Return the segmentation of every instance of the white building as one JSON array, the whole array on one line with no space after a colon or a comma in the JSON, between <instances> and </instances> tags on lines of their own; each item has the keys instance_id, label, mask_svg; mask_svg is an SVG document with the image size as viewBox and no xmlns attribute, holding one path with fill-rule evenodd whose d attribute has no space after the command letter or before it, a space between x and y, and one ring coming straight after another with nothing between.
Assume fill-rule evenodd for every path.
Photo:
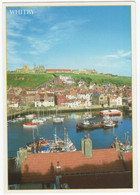
<instances>
[{"instance_id":1,"label":"white building","mask_svg":"<svg viewBox=\"0 0 140 195\"><path fill-rule=\"evenodd\" d=\"M8 106L10 108L18 108L19 106L18 102L14 103L9 103Z\"/></svg>"},{"instance_id":2,"label":"white building","mask_svg":"<svg viewBox=\"0 0 140 195\"><path fill-rule=\"evenodd\" d=\"M117 97L117 105L120 106L122 105L122 97Z\"/></svg>"}]
</instances>

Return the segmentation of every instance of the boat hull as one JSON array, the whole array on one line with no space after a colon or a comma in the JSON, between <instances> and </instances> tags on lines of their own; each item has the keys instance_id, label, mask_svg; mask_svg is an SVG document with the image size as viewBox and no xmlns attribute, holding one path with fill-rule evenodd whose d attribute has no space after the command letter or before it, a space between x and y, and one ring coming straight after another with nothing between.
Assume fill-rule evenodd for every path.
<instances>
[{"instance_id":1,"label":"boat hull","mask_svg":"<svg viewBox=\"0 0 140 195\"><path fill-rule=\"evenodd\" d=\"M112 124L114 125L106 125L105 124L104 129L107 129L117 127L117 124Z\"/></svg>"},{"instance_id":2,"label":"boat hull","mask_svg":"<svg viewBox=\"0 0 140 195\"><path fill-rule=\"evenodd\" d=\"M104 110L100 112L100 115L103 116L120 116L121 115L121 111L117 110Z\"/></svg>"},{"instance_id":3,"label":"boat hull","mask_svg":"<svg viewBox=\"0 0 140 195\"><path fill-rule=\"evenodd\" d=\"M23 124L23 127L26 128L36 128L37 126L37 124L33 124L29 123L31 124Z\"/></svg>"},{"instance_id":4,"label":"boat hull","mask_svg":"<svg viewBox=\"0 0 140 195\"><path fill-rule=\"evenodd\" d=\"M88 129L92 130L97 129L103 128L104 126L104 124L99 122L100 123L92 123L88 125L86 125L83 123L78 123L76 126L77 130Z\"/></svg>"}]
</instances>

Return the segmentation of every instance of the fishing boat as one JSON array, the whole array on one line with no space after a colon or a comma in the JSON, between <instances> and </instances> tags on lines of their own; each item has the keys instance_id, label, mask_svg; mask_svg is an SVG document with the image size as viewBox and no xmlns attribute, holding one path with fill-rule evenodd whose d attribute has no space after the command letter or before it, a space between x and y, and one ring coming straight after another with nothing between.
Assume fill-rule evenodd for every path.
<instances>
[{"instance_id":1,"label":"fishing boat","mask_svg":"<svg viewBox=\"0 0 140 195\"><path fill-rule=\"evenodd\" d=\"M111 120L113 119L108 116L107 116L105 117L104 117L102 121L103 121L104 125L111 124L109 125L113 124L117 124L116 125L118 124L118 120Z\"/></svg>"},{"instance_id":2,"label":"fishing boat","mask_svg":"<svg viewBox=\"0 0 140 195\"><path fill-rule=\"evenodd\" d=\"M26 128L33 128L37 127L37 123L26 123L28 124L23 124L23 127Z\"/></svg>"},{"instance_id":3,"label":"fishing boat","mask_svg":"<svg viewBox=\"0 0 140 195\"><path fill-rule=\"evenodd\" d=\"M104 127L104 123L102 122L96 122L92 123L88 120L86 120L82 123L78 123L76 126L76 129L79 130L86 129L90 129L94 130L95 129L99 129Z\"/></svg>"},{"instance_id":4,"label":"fishing boat","mask_svg":"<svg viewBox=\"0 0 140 195\"><path fill-rule=\"evenodd\" d=\"M100 111L100 115L103 116L107 115L112 116L116 116L121 115L121 111L120 111L116 109L111 109L113 110L106 110Z\"/></svg>"},{"instance_id":5,"label":"fishing boat","mask_svg":"<svg viewBox=\"0 0 140 195\"><path fill-rule=\"evenodd\" d=\"M86 120L93 120L97 117L95 116L84 116L83 119Z\"/></svg>"},{"instance_id":6,"label":"fishing boat","mask_svg":"<svg viewBox=\"0 0 140 195\"><path fill-rule=\"evenodd\" d=\"M72 151L76 151L76 148L72 141L70 139L68 135L68 132L66 135L66 138L64 142L64 149L63 150L67 152Z\"/></svg>"},{"instance_id":7,"label":"fishing boat","mask_svg":"<svg viewBox=\"0 0 140 195\"><path fill-rule=\"evenodd\" d=\"M45 139L44 137L39 138L38 137L36 141L34 138L34 129L33 132L33 136L34 142L30 143L27 143L26 146L27 152L30 153L34 152L41 153L59 152L67 152L76 151L76 148L72 141L70 139L68 135L68 133L66 133L66 129L64 127L64 141L59 137L56 135L56 130L55 128L54 140Z\"/></svg>"},{"instance_id":8,"label":"fishing boat","mask_svg":"<svg viewBox=\"0 0 140 195\"><path fill-rule=\"evenodd\" d=\"M115 148L116 146L116 144L117 142L121 153L127 152L131 152L132 150L132 146L129 140L129 136L127 136L125 142L124 143L119 141L118 138L119 137L116 137L114 142L110 145L110 148Z\"/></svg>"}]
</instances>

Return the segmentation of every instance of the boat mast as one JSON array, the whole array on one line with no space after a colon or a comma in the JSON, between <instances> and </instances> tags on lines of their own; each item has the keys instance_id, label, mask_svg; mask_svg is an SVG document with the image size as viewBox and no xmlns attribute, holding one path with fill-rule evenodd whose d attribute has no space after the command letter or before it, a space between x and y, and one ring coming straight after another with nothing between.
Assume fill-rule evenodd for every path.
<instances>
[{"instance_id":1,"label":"boat mast","mask_svg":"<svg viewBox=\"0 0 140 195\"><path fill-rule=\"evenodd\" d=\"M64 128L64 143L66 146L67 141L66 128Z\"/></svg>"},{"instance_id":2,"label":"boat mast","mask_svg":"<svg viewBox=\"0 0 140 195\"><path fill-rule=\"evenodd\" d=\"M38 130L38 125L37 127L37 138L39 142Z\"/></svg>"},{"instance_id":3,"label":"boat mast","mask_svg":"<svg viewBox=\"0 0 140 195\"><path fill-rule=\"evenodd\" d=\"M35 147L35 140L34 131L34 127L33 129L33 141L34 145L33 143L34 147L34 154L36 150Z\"/></svg>"},{"instance_id":4,"label":"boat mast","mask_svg":"<svg viewBox=\"0 0 140 195\"><path fill-rule=\"evenodd\" d=\"M35 142L34 130L34 127L33 130L33 142Z\"/></svg>"},{"instance_id":5,"label":"boat mast","mask_svg":"<svg viewBox=\"0 0 140 195\"><path fill-rule=\"evenodd\" d=\"M56 136L56 126L55 128L55 132L54 136L55 140L55 145L57 143Z\"/></svg>"}]
</instances>

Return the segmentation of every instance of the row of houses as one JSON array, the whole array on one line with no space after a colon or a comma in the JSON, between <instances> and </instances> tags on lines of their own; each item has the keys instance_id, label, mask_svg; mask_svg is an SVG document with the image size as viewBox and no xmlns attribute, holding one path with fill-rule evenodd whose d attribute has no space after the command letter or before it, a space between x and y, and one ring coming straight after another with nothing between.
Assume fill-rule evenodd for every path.
<instances>
[{"instance_id":1,"label":"row of houses","mask_svg":"<svg viewBox=\"0 0 140 195\"><path fill-rule=\"evenodd\" d=\"M78 95L74 97L70 95L57 94L56 97L56 103L58 106L59 107L63 106L68 107L75 107L82 106L89 107L93 105L97 105L99 106L106 107L111 106L109 107L117 106L121 106L123 105L123 101L122 97L116 96L117 95L112 96L98 93L95 93L91 94L78 94Z\"/></svg>"},{"instance_id":2,"label":"row of houses","mask_svg":"<svg viewBox=\"0 0 140 195\"><path fill-rule=\"evenodd\" d=\"M76 93L74 90L70 90L72 91L66 93L64 92L47 92L43 90L42 91L38 90L40 91L34 90L36 91L31 90L29 91L23 91L17 96L14 94L8 94L8 100L7 98L8 107L14 107L16 108L23 105L24 106L33 104L32 105L35 107L53 107L56 105L59 107L66 107L73 108L82 106L89 107L93 105L99 105L103 107L104 107L111 106L109 107L116 106L123 106L126 101L124 102L122 97L116 95L112 95L100 93L92 93L80 92Z\"/></svg>"},{"instance_id":3,"label":"row of houses","mask_svg":"<svg viewBox=\"0 0 140 195\"><path fill-rule=\"evenodd\" d=\"M127 86L118 87L114 84L111 84L105 83L101 85L100 86L94 83L90 83L88 87L83 79L75 82L75 81L71 76L62 74L58 77L54 77L52 81L38 88L26 89L22 87L9 87L7 93L7 99L8 107L14 107L16 108L22 106L28 106L32 104L32 106L37 107L42 107L40 106L49 107L53 107L56 105L59 107L72 107L70 108L82 106L89 107L93 105L99 105L103 107L111 106L119 106L128 104L131 105L131 98L132 94L131 87Z\"/></svg>"}]
</instances>

